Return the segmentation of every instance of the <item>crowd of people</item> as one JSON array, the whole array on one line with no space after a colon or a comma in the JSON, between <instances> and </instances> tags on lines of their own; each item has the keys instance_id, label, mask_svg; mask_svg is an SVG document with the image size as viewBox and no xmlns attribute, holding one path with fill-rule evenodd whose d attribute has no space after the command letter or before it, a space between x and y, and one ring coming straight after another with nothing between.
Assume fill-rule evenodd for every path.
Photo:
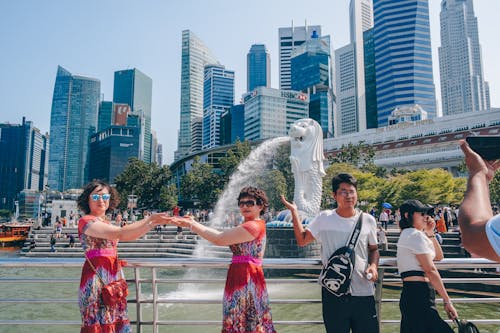
<instances>
[{"instance_id":1,"label":"crowd of people","mask_svg":"<svg viewBox=\"0 0 500 333\"><path fill-rule=\"evenodd\" d=\"M434 262L444 258L437 233L459 222L465 247L475 254L500 262L500 215L494 215L489 199L488 185L500 165L498 161L493 162L485 161L462 141L461 145L469 173L467 188L462 205L457 212L447 208L435 208L414 199L406 200L393 214L386 209L377 217L374 209L368 214L357 209L357 181L351 174L339 174L332 178L332 195L337 204L337 208L320 212L308 225L303 225L296 204L282 196L282 202L292 215L294 234L298 246L305 246L315 241L321 244L321 260L326 267L333 252L344 246L355 232L359 232L354 247L353 269L347 294L337 295L325 286L321 287L323 321L327 332L355 333L380 331L374 296L374 283L378 281L379 243L386 249L386 230L392 219L401 231L397 246L397 265L403 284L400 300L401 321L400 332L454 332L442 318L436 308L436 292L442 297L445 314L451 319L456 319L458 314L445 288ZM275 333L262 265L266 241L265 215L268 209L268 198L263 190L253 187L243 187L236 199L240 213L222 231L207 226L204 222L210 213L193 214L184 212L178 207L171 213L148 214L141 220L131 224L121 223L117 226L112 224L107 214L117 207L119 200L116 190L104 182L94 181L87 185L78 200L79 207L85 214L78 221L78 234L87 258L82 269L79 297L83 333L104 331L131 332L126 301L106 307L99 295L102 284L117 280L123 276L122 265L116 250L118 241L134 240L154 228L168 224L184 228L217 245L229 246L233 254L228 270L223 296L222 333L243 332Z\"/></svg>"}]
</instances>

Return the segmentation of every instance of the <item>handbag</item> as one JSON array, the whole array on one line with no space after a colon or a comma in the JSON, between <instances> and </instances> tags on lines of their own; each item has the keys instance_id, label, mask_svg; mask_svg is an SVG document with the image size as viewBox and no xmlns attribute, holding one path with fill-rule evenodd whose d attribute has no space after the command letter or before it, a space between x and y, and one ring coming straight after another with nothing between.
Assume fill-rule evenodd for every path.
<instances>
[{"instance_id":1,"label":"handbag","mask_svg":"<svg viewBox=\"0 0 500 333\"><path fill-rule=\"evenodd\" d=\"M95 267L89 259L86 253L85 254L86 259L89 264L98 277L103 286L102 285L101 292L101 296L103 303L107 306L112 306L121 303L126 303L126 298L128 295L128 286L126 281L123 277L119 279L106 284L99 273L97 271ZM121 270L120 263L118 269Z\"/></svg>"},{"instance_id":2,"label":"handbag","mask_svg":"<svg viewBox=\"0 0 500 333\"><path fill-rule=\"evenodd\" d=\"M457 324L458 328L458 333L480 333L480 332L476 325L471 322L466 320L455 318L454 321Z\"/></svg>"},{"instance_id":3,"label":"handbag","mask_svg":"<svg viewBox=\"0 0 500 333\"><path fill-rule=\"evenodd\" d=\"M327 262L323 267L319 276L318 282L328 291L338 297L349 294L349 289L351 281L353 269L355 264L355 254L354 250L361 231L363 213L361 212L356 224L346 245L336 250L330 257Z\"/></svg>"}]
</instances>

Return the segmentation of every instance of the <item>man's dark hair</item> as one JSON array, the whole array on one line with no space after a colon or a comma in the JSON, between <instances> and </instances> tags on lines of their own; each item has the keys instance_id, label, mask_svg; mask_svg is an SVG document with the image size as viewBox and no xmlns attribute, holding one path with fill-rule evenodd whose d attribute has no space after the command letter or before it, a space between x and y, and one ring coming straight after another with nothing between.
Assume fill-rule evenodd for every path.
<instances>
[{"instance_id":1,"label":"man's dark hair","mask_svg":"<svg viewBox=\"0 0 500 333\"><path fill-rule=\"evenodd\" d=\"M86 214L90 214L90 208L88 203L90 195L97 187L100 187L108 189L110 196L109 202L109 206L106 212L107 214L117 208L120 201L119 195L115 188L111 187L108 183L100 180L93 180L84 187L82 194L78 197L77 202L78 207Z\"/></svg>"},{"instance_id":2,"label":"man's dark hair","mask_svg":"<svg viewBox=\"0 0 500 333\"><path fill-rule=\"evenodd\" d=\"M346 173L341 173L332 178L332 189L333 193L337 193L336 192L339 188L341 183L345 183L349 184L353 186L357 189L357 179L350 174Z\"/></svg>"},{"instance_id":3,"label":"man's dark hair","mask_svg":"<svg viewBox=\"0 0 500 333\"><path fill-rule=\"evenodd\" d=\"M255 187L248 186L250 187L245 187L241 189L240 193L237 199L239 203L241 198L247 197L251 197L255 199L257 204L258 205L262 205L263 207L259 215L263 215L267 210L269 206L268 199L266 193L262 190Z\"/></svg>"}]
</instances>

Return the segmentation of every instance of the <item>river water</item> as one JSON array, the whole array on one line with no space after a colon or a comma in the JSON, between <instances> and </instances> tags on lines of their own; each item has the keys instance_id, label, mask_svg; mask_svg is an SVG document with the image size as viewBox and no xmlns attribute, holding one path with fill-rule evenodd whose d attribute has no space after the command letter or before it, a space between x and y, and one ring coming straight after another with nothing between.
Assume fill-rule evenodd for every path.
<instances>
[{"instance_id":1,"label":"river water","mask_svg":"<svg viewBox=\"0 0 500 333\"><path fill-rule=\"evenodd\" d=\"M38 285L34 283L24 283L20 285L0 282L1 299L39 299L58 298L75 301L70 303L0 303L0 320L45 320L79 321L80 317L76 298L80 273L80 268L16 268L0 271L0 278L23 276L68 279L74 279L74 281ZM221 318L221 304L160 304L159 309L159 320L217 320ZM191 292L188 284L181 287L176 284L158 284L158 292L161 298L181 298L222 299L223 282L219 284L210 284ZM282 321L307 320L321 320L321 304L272 304L273 319ZM320 289L317 284L277 284L268 282L268 289L271 301L275 299L320 299ZM500 318L500 303L468 303L455 305L461 317L469 319L490 318ZM0 325L0 333L22 333L26 332L57 333L79 332L78 326L60 325L51 326L7 325ZM159 332L192 333L220 333L220 326L159 326ZM325 333L323 326L305 326L275 325L278 333ZM400 315L397 303L383 303L382 312L382 319L399 320ZM181 270L159 270L158 278L170 278L184 276ZM500 328L492 325L479 326L482 333L500 333ZM383 298L399 298L400 291L384 288ZM0 249L0 257L15 257L19 256L15 249ZM399 333L399 325L384 325L382 333ZM143 305L143 318L152 320L152 305ZM225 278L226 269L212 271L215 277ZM131 319L135 319L136 309L135 304L129 304L129 312ZM151 295L151 287L144 284L143 291L146 297ZM152 332L152 327L145 326L142 332ZM125 270L126 276L132 278L132 271ZM141 273L141 277L146 278L148 273ZM130 286L131 297L135 289ZM464 297L462 296L452 295L452 297ZM437 305L440 310L443 306Z\"/></svg>"}]
</instances>

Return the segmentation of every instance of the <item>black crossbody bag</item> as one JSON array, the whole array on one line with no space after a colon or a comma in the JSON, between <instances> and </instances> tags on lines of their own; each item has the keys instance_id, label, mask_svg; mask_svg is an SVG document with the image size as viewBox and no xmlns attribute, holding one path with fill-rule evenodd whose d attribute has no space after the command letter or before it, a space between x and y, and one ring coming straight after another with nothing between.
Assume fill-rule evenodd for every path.
<instances>
[{"instance_id":1,"label":"black crossbody bag","mask_svg":"<svg viewBox=\"0 0 500 333\"><path fill-rule=\"evenodd\" d=\"M349 289L355 262L355 254L354 250L361 231L363 211L361 212L350 238L346 245L336 250L329 258L327 264L323 267L319 277L319 283L331 293L338 297L349 294Z\"/></svg>"}]
</instances>

